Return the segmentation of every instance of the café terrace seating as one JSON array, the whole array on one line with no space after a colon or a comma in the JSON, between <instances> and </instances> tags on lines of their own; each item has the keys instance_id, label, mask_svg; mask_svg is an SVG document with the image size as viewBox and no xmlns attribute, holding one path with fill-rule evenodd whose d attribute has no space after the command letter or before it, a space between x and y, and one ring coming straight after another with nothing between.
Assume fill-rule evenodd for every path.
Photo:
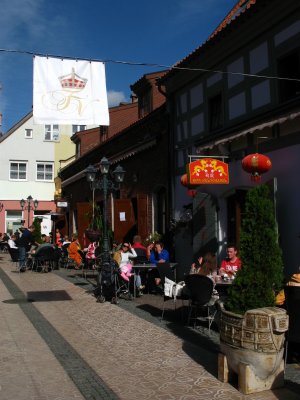
<instances>
[{"instance_id":1,"label":"caf\u00e9 terrace seating","mask_svg":"<svg viewBox=\"0 0 300 400\"><path fill-rule=\"evenodd\" d=\"M164 289L166 280L169 282L173 282L173 284L179 283L177 281L177 277L180 276L178 272L179 268L178 264L171 264L167 262L165 263L157 264L157 269L161 280L161 284ZM172 300L174 304L174 308L176 312L176 304L177 300L181 300L182 306L184 301L185 300L189 300L187 296L183 294L176 294L172 293L166 294L168 293L164 290L163 298L163 302L161 318L163 321L165 309L165 303L170 300Z\"/></svg>"},{"instance_id":2,"label":"caf\u00e9 terrace seating","mask_svg":"<svg viewBox=\"0 0 300 400\"><path fill-rule=\"evenodd\" d=\"M186 276L185 281L189 294L189 305L188 322L188 326L192 318L194 321L194 328L196 325L197 320L203 320L208 322L209 333L217 311L214 305L215 300L213 296L214 284L212 279L204 275L194 274Z\"/></svg>"}]
</instances>

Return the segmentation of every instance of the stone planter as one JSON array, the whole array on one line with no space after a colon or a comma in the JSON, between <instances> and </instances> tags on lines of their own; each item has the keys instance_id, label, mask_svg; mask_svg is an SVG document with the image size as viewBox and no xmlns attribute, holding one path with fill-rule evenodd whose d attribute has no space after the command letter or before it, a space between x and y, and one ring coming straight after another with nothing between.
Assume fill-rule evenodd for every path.
<instances>
[{"instance_id":1,"label":"stone planter","mask_svg":"<svg viewBox=\"0 0 300 400\"><path fill-rule=\"evenodd\" d=\"M288 317L284 309L272 307L266 307L247 311L244 315L240 315L229 312L222 307L220 325L220 351L218 365L218 378L223 382L228 382L234 373L238 375L238 383L239 389L242 393L247 394L280 387L284 385L284 363L283 359L284 345L284 335L288 328Z\"/></svg>"}]
</instances>

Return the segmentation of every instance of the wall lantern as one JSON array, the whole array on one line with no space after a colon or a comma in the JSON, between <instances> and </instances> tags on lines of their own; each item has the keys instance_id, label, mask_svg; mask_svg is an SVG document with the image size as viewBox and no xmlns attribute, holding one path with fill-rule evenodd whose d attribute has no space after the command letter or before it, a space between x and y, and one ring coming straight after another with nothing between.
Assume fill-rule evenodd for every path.
<instances>
[{"instance_id":1,"label":"wall lantern","mask_svg":"<svg viewBox=\"0 0 300 400\"><path fill-rule=\"evenodd\" d=\"M256 153L255 154L251 154L246 156L242 161L242 167L244 171L251 173L251 181L256 182L260 182L261 180L261 174L267 172L271 169L272 165L271 160L266 156L262 154Z\"/></svg>"}]
</instances>

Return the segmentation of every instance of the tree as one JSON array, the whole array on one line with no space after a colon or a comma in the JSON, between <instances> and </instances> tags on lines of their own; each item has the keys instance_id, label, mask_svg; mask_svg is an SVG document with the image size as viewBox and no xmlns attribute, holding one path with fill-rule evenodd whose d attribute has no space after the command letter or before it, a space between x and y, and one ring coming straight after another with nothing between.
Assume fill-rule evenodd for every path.
<instances>
[{"instance_id":1,"label":"tree","mask_svg":"<svg viewBox=\"0 0 300 400\"><path fill-rule=\"evenodd\" d=\"M250 309L275 306L275 297L277 293L283 286L283 264L281 250L278 243L278 236L273 203L270 198L269 189L267 185L263 184L252 189L247 193L245 207L245 214L242 223L240 246L240 255L242 263L242 267L238 272L234 283L229 290L226 308L233 312L242 314Z\"/></svg>"},{"instance_id":2,"label":"tree","mask_svg":"<svg viewBox=\"0 0 300 400\"><path fill-rule=\"evenodd\" d=\"M34 218L34 220L32 224L34 227L35 228L32 234L33 234L33 237L36 243L42 243L41 234L41 220L38 218Z\"/></svg>"}]
</instances>

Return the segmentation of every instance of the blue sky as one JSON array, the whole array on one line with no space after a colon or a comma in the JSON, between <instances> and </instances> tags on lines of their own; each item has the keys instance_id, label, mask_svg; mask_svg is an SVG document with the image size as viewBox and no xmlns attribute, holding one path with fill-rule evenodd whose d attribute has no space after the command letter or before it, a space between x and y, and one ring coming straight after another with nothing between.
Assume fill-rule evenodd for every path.
<instances>
[{"instance_id":1,"label":"blue sky","mask_svg":"<svg viewBox=\"0 0 300 400\"><path fill-rule=\"evenodd\" d=\"M206 40L209 35L238 0L152 0L151 2L142 0L50 0L1 0L0 27L0 49L15 50L77 58L88 58L100 60L117 60L172 65L185 57ZM33 71L32 56L25 54L0 51L0 111L3 115L2 132L6 132L32 109L32 77ZM129 100L131 91L129 86L141 78L143 74L160 70L155 67L144 67L106 63L106 76L109 104L114 105Z\"/></svg>"}]
</instances>

